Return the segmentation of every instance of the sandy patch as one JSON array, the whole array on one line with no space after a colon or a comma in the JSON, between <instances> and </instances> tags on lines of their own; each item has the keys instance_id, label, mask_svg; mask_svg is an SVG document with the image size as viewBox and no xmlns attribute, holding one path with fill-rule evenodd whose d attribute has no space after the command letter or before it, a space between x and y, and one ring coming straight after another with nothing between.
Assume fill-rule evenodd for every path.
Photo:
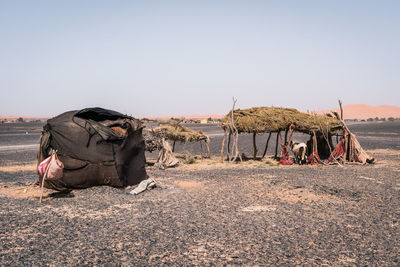
<instances>
[{"instance_id":1,"label":"sandy patch","mask_svg":"<svg viewBox=\"0 0 400 267\"><path fill-rule=\"evenodd\" d=\"M0 195L3 196L10 198L17 199L39 199L40 197L40 187L35 185L27 186L10 186L0 185ZM49 194L53 193L54 191L44 188L43 194L43 198L47 198Z\"/></svg>"},{"instance_id":2,"label":"sandy patch","mask_svg":"<svg viewBox=\"0 0 400 267\"><path fill-rule=\"evenodd\" d=\"M400 162L395 160L379 160L381 161L377 161L376 164L378 167L387 166L397 167L400 166Z\"/></svg>"},{"instance_id":3,"label":"sandy patch","mask_svg":"<svg viewBox=\"0 0 400 267\"><path fill-rule=\"evenodd\" d=\"M37 164L36 161L34 162L30 162L26 164L22 165L12 165L0 166L0 172L10 172L12 173L26 171L36 171Z\"/></svg>"},{"instance_id":4,"label":"sandy patch","mask_svg":"<svg viewBox=\"0 0 400 267\"><path fill-rule=\"evenodd\" d=\"M375 149L373 150L367 150L366 152L370 154L383 155L389 155L400 156L400 150L383 149Z\"/></svg>"},{"instance_id":5,"label":"sandy patch","mask_svg":"<svg viewBox=\"0 0 400 267\"><path fill-rule=\"evenodd\" d=\"M178 187L188 191L197 190L201 189L205 187L202 183L194 181L177 181L179 182L175 182L175 183Z\"/></svg>"},{"instance_id":6,"label":"sandy patch","mask_svg":"<svg viewBox=\"0 0 400 267\"><path fill-rule=\"evenodd\" d=\"M209 159L203 158L205 159L197 159L195 163L189 164L181 164L174 169L185 170L196 170L223 169L246 168L264 168L278 165L276 161L266 158L262 160L248 160L241 162L234 162L230 163L224 160L222 163L219 158L215 157L216 158Z\"/></svg>"},{"instance_id":7,"label":"sandy patch","mask_svg":"<svg viewBox=\"0 0 400 267\"><path fill-rule=\"evenodd\" d=\"M291 204L301 203L305 203L310 204L316 202L322 202L337 203L344 202L335 196L329 195L317 194L311 190L306 188L296 188L292 189L288 188L277 188L276 190L269 193L268 195L272 198L277 198L283 201L287 202Z\"/></svg>"},{"instance_id":8,"label":"sandy patch","mask_svg":"<svg viewBox=\"0 0 400 267\"><path fill-rule=\"evenodd\" d=\"M53 207L43 206L37 209L38 212L42 212L46 214L52 212L57 214L61 216L67 217L70 219L78 218L81 219L100 219L108 216L117 214L122 213L130 213L131 218L135 218L139 216L145 214L138 211L137 207L137 203L133 202L131 203L111 205L103 209L99 208L99 210L93 210L86 207L77 207L65 206Z\"/></svg>"},{"instance_id":9,"label":"sandy patch","mask_svg":"<svg viewBox=\"0 0 400 267\"><path fill-rule=\"evenodd\" d=\"M248 212L253 212L270 211L275 211L276 209L276 207L270 206L247 206L249 207L242 208L241 211Z\"/></svg>"}]
</instances>

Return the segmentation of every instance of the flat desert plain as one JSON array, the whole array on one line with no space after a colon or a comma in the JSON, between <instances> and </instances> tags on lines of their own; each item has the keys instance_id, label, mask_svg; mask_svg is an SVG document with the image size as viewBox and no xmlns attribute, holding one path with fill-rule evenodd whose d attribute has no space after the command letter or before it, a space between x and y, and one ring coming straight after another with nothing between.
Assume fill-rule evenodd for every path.
<instances>
[{"instance_id":1,"label":"flat desert plain","mask_svg":"<svg viewBox=\"0 0 400 267\"><path fill-rule=\"evenodd\" d=\"M211 151L214 159L197 159L195 163L161 171L148 165L148 173L158 183L156 188L136 196L127 194L127 190L108 187L95 187L83 190L74 190L69 194L58 194L46 189L43 204L38 203L39 189L33 184L37 179L35 164L41 127L41 123L5 124L0 125L0 238L0 265L53 265L57 266L96 265L253 265L394 266L400 266L400 122L389 122L353 124L349 126L365 149L376 158L376 164L363 166L356 165L334 166L271 166L264 160L250 160L240 164L217 163L222 139L222 132L218 125L188 125L196 129L201 129L210 136ZM239 151L252 156L252 139L248 134L239 137ZM185 154L199 154L199 144L177 144L176 151ZM267 136L256 136L260 155ZM274 134L267 155L274 154ZM306 136L297 134L295 140L306 140ZM154 153L146 155L150 161L158 156Z\"/></svg>"}]
</instances>

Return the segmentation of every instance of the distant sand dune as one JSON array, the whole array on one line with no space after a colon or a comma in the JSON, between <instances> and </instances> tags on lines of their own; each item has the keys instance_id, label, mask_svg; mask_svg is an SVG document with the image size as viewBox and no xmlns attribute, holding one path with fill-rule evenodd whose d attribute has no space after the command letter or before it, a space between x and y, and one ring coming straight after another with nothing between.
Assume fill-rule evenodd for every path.
<instances>
[{"instance_id":1,"label":"distant sand dune","mask_svg":"<svg viewBox=\"0 0 400 267\"><path fill-rule=\"evenodd\" d=\"M343 114L345 119L365 119L378 117L379 118L387 118L391 117L396 118L400 118L400 107L394 106L383 105L377 106L371 106L363 104L354 104L348 105L343 107ZM317 114L330 113L331 110L322 110L320 111L316 111ZM340 112L339 108L333 110L339 112Z\"/></svg>"},{"instance_id":2,"label":"distant sand dune","mask_svg":"<svg viewBox=\"0 0 400 267\"><path fill-rule=\"evenodd\" d=\"M388 117L400 118L400 107L387 105L373 106L362 104L351 104L343 107L344 111L344 119L365 119L378 117L381 118L390 118ZM153 117L149 116L144 116L139 118L145 118L159 120L169 120L170 118L201 119L205 119L210 118L215 119L219 119L223 118L227 114L208 114L204 115L198 114L192 115L185 115L163 116ZM36 119L43 120L49 119L43 117L25 116L21 116L25 120L32 120ZM331 111L335 111L339 112L339 108L330 110L329 109L325 110L313 111L318 114L330 113ZM0 115L0 119L5 119L14 120L20 117L18 116L4 116Z\"/></svg>"}]
</instances>

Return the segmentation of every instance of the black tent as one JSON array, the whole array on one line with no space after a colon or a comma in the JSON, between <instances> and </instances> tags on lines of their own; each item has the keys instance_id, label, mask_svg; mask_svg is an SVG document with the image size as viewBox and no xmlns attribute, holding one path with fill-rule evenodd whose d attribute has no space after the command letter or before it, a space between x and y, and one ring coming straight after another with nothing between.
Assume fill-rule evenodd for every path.
<instances>
[{"instance_id":1,"label":"black tent","mask_svg":"<svg viewBox=\"0 0 400 267\"><path fill-rule=\"evenodd\" d=\"M44 187L60 190L76 188L86 188L91 186L104 185L119 187L138 184L147 177L145 166L145 144L142 135L142 127L139 120L134 118L114 111L101 108L89 108L77 111L70 111L48 120L43 128L38 157L38 163L50 155L52 150L56 150L59 158L64 164L63 178L55 180L45 180ZM38 181L42 182L41 175Z\"/></svg>"}]
</instances>

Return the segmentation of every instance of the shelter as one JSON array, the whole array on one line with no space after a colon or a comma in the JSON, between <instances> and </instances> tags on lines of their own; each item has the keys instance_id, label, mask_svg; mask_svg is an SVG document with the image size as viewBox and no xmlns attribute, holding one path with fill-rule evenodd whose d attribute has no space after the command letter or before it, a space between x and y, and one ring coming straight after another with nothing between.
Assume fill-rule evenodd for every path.
<instances>
[{"instance_id":1,"label":"shelter","mask_svg":"<svg viewBox=\"0 0 400 267\"><path fill-rule=\"evenodd\" d=\"M139 120L118 112L96 107L98 108L88 108L77 111L70 111L48 120L43 129L38 156L38 163L50 155L52 150L56 150L59 158L64 164L63 176L56 180L45 180L44 186L58 191L75 188L85 188L100 185L107 185L115 187L122 187L138 184L147 177L145 166L145 144L142 135L142 127ZM43 177L39 176L39 182L42 183Z\"/></svg>"},{"instance_id":2,"label":"shelter","mask_svg":"<svg viewBox=\"0 0 400 267\"><path fill-rule=\"evenodd\" d=\"M172 151L174 151L175 146L175 142L187 143L190 142L200 142L201 153L203 153L202 141L204 142L207 150L207 156L210 157L210 151L208 143L209 143L209 137L201 131L197 131L180 125L180 121L170 121L170 124L163 124L156 128L151 130L153 134L162 138L173 141L173 146Z\"/></svg>"},{"instance_id":3,"label":"shelter","mask_svg":"<svg viewBox=\"0 0 400 267\"><path fill-rule=\"evenodd\" d=\"M263 156L265 156L270 138L272 133L277 133L275 153L275 157L277 157L278 141L281 140L282 152L282 158L289 160L288 155L288 134L290 131L289 140L294 130L310 135L310 139L307 145L311 156L311 163L322 163L321 158L327 159L331 158L327 161L336 161L340 158L343 161L366 163L373 162L373 158L367 155L354 136L347 127L344 122L337 114L331 115L319 115L300 112L292 108L264 107L256 107L242 110L239 109L230 111L223 119L221 125L225 132L225 136L221 151L221 158L223 155L224 145L227 134L229 134L228 145L228 156L230 152L230 143L231 135L234 135L233 151L236 145L236 157L241 158L237 148L238 133L252 133L253 137L254 159L257 155L256 138L256 134L263 133L269 133ZM334 147L332 140L332 136L338 136L342 134L342 143L337 143L344 148L336 150L336 157L332 155ZM285 131L285 137L283 143L280 132ZM229 159L232 160L232 154Z\"/></svg>"},{"instance_id":4,"label":"shelter","mask_svg":"<svg viewBox=\"0 0 400 267\"><path fill-rule=\"evenodd\" d=\"M175 144L177 141L182 143L193 142L200 142L201 154L203 154L203 149L202 144L203 140L207 149L207 156L210 157L210 151L208 143L210 138L201 131L196 131L180 125L182 121L176 120L170 120L168 124L162 124L156 128L150 129L144 128L143 134L145 141L146 147L146 151L151 152L159 149L159 153L157 161L155 165L163 169L174 167L179 165L179 160L175 157L174 153ZM169 140L173 141L172 149L168 141Z\"/></svg>"},{"instance_id":5,"label":"shelter","mask_svg":"<svg viewBox=\"0 0 400 267\"><path fill-rule=\"evenodd\" d=\"M170 144L165 139L165 137L159 135L152 129L147 129L145 128L143 132L143 136L145 140L146 151L151 152L158 150L159 152L157 161L155 165L162 169L170 168L171 167L175 167L179 165L179 160L175 157Z\"/></svg>"},{"instance_id":6,"label":"shelter","mask_svg":"<svg viewBox=\"0 0 400 267\"><path fill-rule=\"evenodd\" d=\"M239 109L233 111L234 119L234 124L238 131L238 133L255 133L278 132L287 130L292 123L296 127L296 131L302 132L308 134L316 133L318 135L322 134L321 129L328 129L329 134L334 135L340 132L343 126L343 122L340 120L331 116L326 116L304 113L292 108L264 107L257 107L253 108L241 110ZM222 121L222 126L224 129L228 129L232 123L232 111L224 117Z\"/></svg>"}]
</instances>

